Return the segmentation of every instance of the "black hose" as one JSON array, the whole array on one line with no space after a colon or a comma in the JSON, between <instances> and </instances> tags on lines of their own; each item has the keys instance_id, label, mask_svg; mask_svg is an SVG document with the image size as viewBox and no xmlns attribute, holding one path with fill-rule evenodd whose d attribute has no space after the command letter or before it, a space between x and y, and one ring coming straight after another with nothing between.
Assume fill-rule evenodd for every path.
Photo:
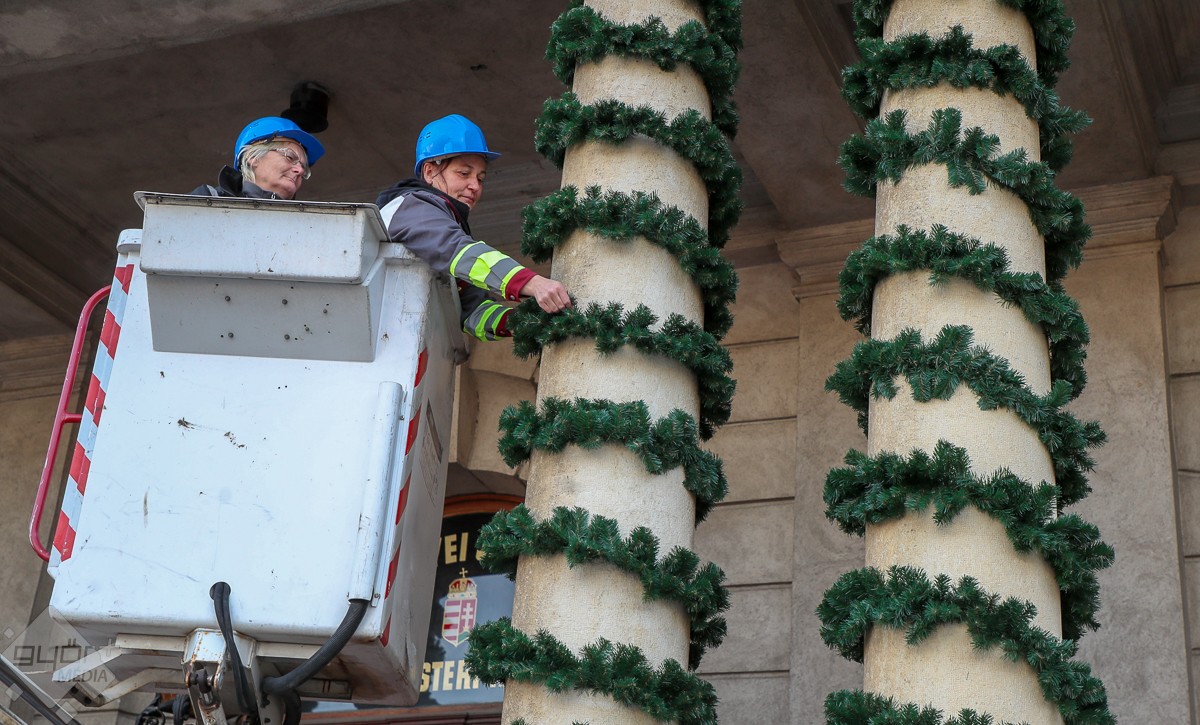
<instances>
[{"instance_id":1,"label":"black hose","mask_svg":"<svg viewBox=\"0 0 1200 725\"><path fill-rule=\"evenodd\" d=\"M300 695L293 689L286 691L279 696L283 698L284 712L284 716L283 725L299 725L302 713L302 705Z\"/></svg>"},{"instance_id":2,"label":"black hose","mask_svg":"<svg viewBox=\"0 0 1200 725\"><path fill-rule=\"evenodd\" d=\"M187 694L182 694L171 701L171 708L173 725L182 725L189 715L193 714L193 710L191 700Z\"/></svg>"},{"instance_id":3,"label":"black hose","mask_svg":"<svg viewBox=\"0 0 1200 725\"><path fill-rule=\"evenodd\" d=\"M210 596L213 600L218 625L222 633L235 676L235 687L238 704L243 714L251 716L251 721L257 721L259 716L257 699L245 671L234 637L229 602L231 588L226 582L220 581L210 587Z\"/></svg>"},{"instance_id":4,"label":"black hose","mask_svg":"<svg viewBox=\"0 0 1200 725\"><path fill-rule=\"evenodd\" d=\"M347 613L338 627L327 642L320 647L311 657L284 676L263 678L262 690L268 694L280 694L294 689L315 675L338 655L356 631L367 610L368 601L364 599L351 599Z\"/></svg>"}]
</instances>

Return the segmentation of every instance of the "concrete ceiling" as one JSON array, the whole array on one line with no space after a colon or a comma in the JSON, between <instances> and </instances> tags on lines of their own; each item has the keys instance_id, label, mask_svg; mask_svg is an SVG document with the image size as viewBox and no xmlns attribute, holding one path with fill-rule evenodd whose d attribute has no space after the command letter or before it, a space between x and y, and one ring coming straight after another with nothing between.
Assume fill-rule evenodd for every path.
<instances>
[{"instance_id":1,"label":"concrete ceiling","mask_svg":"<svg viewBox=\"0 0 1200 725\"><path fill-rule=\"evenodd\" d=\"M333 90L329 129L320 136L330 151L301 193L306 199L372 201L379 189L406 175L416 132L427 120L456 111L475 118L506 157L492 168L485 198L471 221L478 235L516 253L520 208L557 187L559 173L532 148L533 123L544 100L563 91L543 57L550 24L567 5L562 0L52 0L6 0L0 14L0 341L66 332L87 294L108 282L118 231L141 225L134 190L182 192L214 179L242 125L251 118L280 112L296 82L313 79ZM773 261L773 235L871 216L873 204L844 193L835 160L840 142L861 127L838 95L838 69L854 59L847 0L746 0L742 80L736 93L743 121L735 149L746 173L745 215L728 253L741 265ZM1200 185L1200 4L1192 0L1067 0L1079 27L1072 53L1074 65L1058 87L1065 102L1090 113L1096 122L1077 142L1076 160L1060 179L1070 189L1172 173L1188 191Z\"/></svg>"}]
</instances>

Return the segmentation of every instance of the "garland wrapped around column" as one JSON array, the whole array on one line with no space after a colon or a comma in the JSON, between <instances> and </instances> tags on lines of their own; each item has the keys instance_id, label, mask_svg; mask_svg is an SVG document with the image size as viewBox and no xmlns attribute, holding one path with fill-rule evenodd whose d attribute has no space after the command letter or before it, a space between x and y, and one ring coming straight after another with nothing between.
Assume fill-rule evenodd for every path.
<instances>
[{"instance_id":1,"label":"garland wrapped around column","mask_svg":"<svg viewBox=\"0 0 1200 725\"><path fill-rule=\"evenodd\" d=\"M739 72L740 0L575 1L554 24L547 54L559 79L573 89L547 102L537 124L536 147L564 170L563 188L525 209L522 251L538 262L553 259L553 274L571 289L577 307L549 316L527 301L514 314L514 353L542 358L538 405L525 401L502 413L500 451L509 466L532 459L526 504L496 515L477 542L487 567L517 580L514 617L480 626L472 633L468 667L482 682L506 684L504 722L716 723L714 688L693 673L705 651L722 642L729 599L722 570L690 551L692 528L725 496L727 485L720 459L700 447L729 416L734 388L731 357L719 342L730 326L738 276L719 253L740 213L740 174L728 143L738 122L731 94Z\"/></svg>"},{"instance_id":2,"label":"garland wrapped around column","mask_svg":"<svg viewBox=\"0 0 1200 725\"><path fill-rule=\"evenodd\" d=\"M1086 449L1104 443L1099 425L1078 420L1062 408L1082 392L1088 328L1060 281L1080 260L1089 234L1080 200L1054 187L1055 172L1071 159L1071 135L1089 123L1085 115L1062 106L1052 88L1068 64L1066 51L1075 27L1058 0L855 0L853 10L862 61L844 71L843 95L867 127L843 145L840 159L849 192L879 198L876 234L850 256L840 276L839 312L872 340L861 342L825 384L855 410L868 437L868 453L854 451L825 480L826 515L847 533L867 536L867 567L845 574L826 593L818 610L825 644L865 666L865 690L833 692L825 702L827 723L839 725L1113 724L1103 685L1074 657L1079 636L1098 627L1098 571L1111 565L1114 555L1093 524L1061 511L1089 494L1086 474L1094 465Z\"/></svg>"}]
</instances>

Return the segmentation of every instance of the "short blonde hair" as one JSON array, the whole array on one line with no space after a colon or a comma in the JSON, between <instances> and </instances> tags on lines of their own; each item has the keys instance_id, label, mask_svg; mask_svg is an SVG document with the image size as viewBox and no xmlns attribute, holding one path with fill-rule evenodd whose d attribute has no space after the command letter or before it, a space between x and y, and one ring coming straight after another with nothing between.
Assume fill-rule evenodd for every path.
<instances>
[{"instance_id":1,"label":"short blonde hair","mask_svg":"<svg viewBox=\"0 0 1200 725\"><path fill-rule=\"evenodd\" d=\"M247 145L242 150L238 164L238 169L245 179L251 182L255 182L255 177L251 162L259 160L272 150L277 149L289 148L294 150L297 146L306 160L307 156L302 144L292 139L283 137L273 137L273 138Z\"/></svg>"}]
</instances>

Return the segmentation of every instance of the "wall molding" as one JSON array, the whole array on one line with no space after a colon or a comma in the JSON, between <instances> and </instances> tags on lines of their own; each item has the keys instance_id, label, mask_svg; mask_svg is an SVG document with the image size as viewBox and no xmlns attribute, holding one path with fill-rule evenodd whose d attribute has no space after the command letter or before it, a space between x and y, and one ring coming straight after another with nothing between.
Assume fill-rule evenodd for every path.
<instances>
[{"instance_id":1,"label":"wall molding","mask_svg":"<svg viewBox=\"0 0 1200 725\"><path fill-rule=\"evenodd\" d=\"M1174 230L1181 201L1180 187L1172 176L1157 176L1136 181L1090 187L1074 191L1084 203L1093 234L1084 252L1084 260L1160 252L1163 239ZM792 290L796 299L835 294L837 290L837 277L849 253L874 234L874 219L862 219L836 224L791 231L774 237L780 260L794 271L800 281Z\"/></svg>"}]
</instances>

